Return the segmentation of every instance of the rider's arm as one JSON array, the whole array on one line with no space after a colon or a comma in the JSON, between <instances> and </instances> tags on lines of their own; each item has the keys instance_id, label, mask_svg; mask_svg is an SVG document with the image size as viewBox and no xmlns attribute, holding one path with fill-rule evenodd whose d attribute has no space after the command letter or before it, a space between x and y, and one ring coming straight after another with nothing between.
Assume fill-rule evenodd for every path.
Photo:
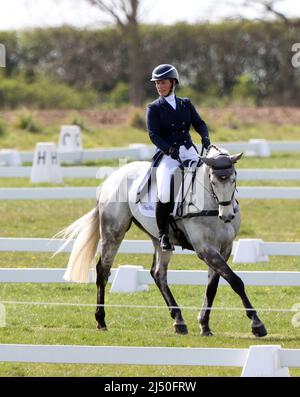
<instances>
[{"instance_id":1,"label":"rider's arm","mask_svg":"<svg viewBox=\"0 0 300 397\"><path fill-rule=\"evenodd\" d=\"M160 128L159 117L156 110L154 106L148 106L147 108L146 119L147 130L149 134L151 140L155 146L156 146L166 154L169 154L171 147L161 136L160 133Z\"/></svg>"},{"instance_id":2,"label":"rider's arm","mask_svg":"<svg viewBox=\"0 0 300 397\"><path fill-rule=\"evenodd\" d=\"M202 119L192 103L189 100L189 104L191 112L191 122L195 130L200 134L202 138L209 137L209 134L207 126L203 119Z\"/></svg>"}]
</instances>

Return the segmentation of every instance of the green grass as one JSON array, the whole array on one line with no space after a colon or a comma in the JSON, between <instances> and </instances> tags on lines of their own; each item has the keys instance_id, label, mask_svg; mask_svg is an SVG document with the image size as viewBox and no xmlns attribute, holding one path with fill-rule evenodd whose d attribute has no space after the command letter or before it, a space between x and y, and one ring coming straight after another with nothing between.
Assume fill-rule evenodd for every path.
<instances>
[{"instance_id":1,"label":"green grass","mask_svg":"<svg viewBox=\"0 0 300 397\"><path fill-rule=\"evenodd\" d=\"M85 179L81 178L64 178L64 182L60 184L50 183L30 183L30 180L26 178L0 178L0 188L30 187L34 188L39 187L98 187L102 181L98 179L94 178ZM261 180L255 180L251 181L238 181L238 186L257 186L290 187L300 187L300 180Z\"/></svg>"},{"instance_id":2,"label":"green grass","mask_svg":"<svg viewBox=\"0 0 300 397\"><path fill-rule=\"evenodd\" d=\"M258 157L243 157L236 165L237 169L242 168L270 168L274 169L279 168L300 168L300 158L299 153L275 152L269 157L264 158Z\"/></svg>"},{"instance_id":3,"label":"green grass","mask_svg":"<svg viewBox=\"0 0 300 397\"><path fill-rule=\"evenodd\" d=\"M248 141L250 139L261 138L269 140L299 140L299 125L291 124L280 125L262 122L250 123L239 120L234 120L234 126L230 127L226 120L210 120L206 117L205 110L201 113L202 117L207 121L210 128L210 134L212 142ZM121 124L94 125L88 121L89 128L82 131L82 139L84 148L106 147L117 146L126 146L134 142L145 143L150 143L150 139L146 130L131 127L128 121ZM39 121L38 115L35 113L34 118L37 118L40 132L32 132L16 127L15 120L6 121L6 126L1 135L0 142L2 147L9 148L15 148L19 150L33 150L37 142L47 141L58 142L60 127L63 122L58 122L55 118L46 124ZM200 137L196 132L192 131L192 135L195 143L200 143ZM130 113L130 108L127 112Z\"/></svg>"},{"instance_id":4,"label":"green grass","mask_svg":"<svg viewBox=\"0 0 300 397\"><path fill-rule=\"evenodd\" d=\"M189 329L189 336L174 336L172 329L172 320L157 289L152 285L149 292L134 294L107 294L107 304L146 305L158 305L158 309L125 308L107 307L106 315L109 332L102 333L95 330L94 307L60 307L48 305L22 305L6 304L7 314L7 327L0 329L0 336L3 343L49 344L102 345L193 347L226 347L245 348L255 344L279 344L286 349L296 347L299 339L299 330L291 325L291 319L295 313L289 313L261 311L259 314L269 330L269 336L260 341L251 334L249 321L243 311L239 298L227 287L220 287L215 302L215 307L238 307L239 311L224 311L216 310L212 313L211 325L215 334L214 338L200 338L197 319L198 309L204 293L204 287L191 287L175 286L171 287L180 305L195 307L193 310L183 309L183 314ZM31 284L8 284L0 288L0 301L66 302L95 304L95 286ZM228 372L228 368L192 367L158 367L103 365L90 366L90 376L215 376L240 376L241 368L232 369ZM294 303L299 302L300 296L297 288L274 288L248 287L247 292L255 307L260 308L291 308ZM44 376L59 375L80 376L88 374L86 366L49 365L7 364L0 364L0 372L2 376L9 375ZM300 376L300 371L293 369L292 375Z\"/></svg>"},{"instance_id":5,"label":"green grass","mask_svg":"<svg viewBox=\"0 0 300 397\"><path fill-rule=\"evenodd\" d=\"M132 143L136 142L143 143L151 143L147 132L145 131L124 125L119 125L115 126L105 126L92 129L88 131L82 131L82 137L83 145L85 149L100 147L123 146L127 146ZM41 133L31 133L27 131L17 129L14 127L7 128L7 131L1 135L1 146L7 148L12 148L20 150L34 150L36 143L45 141L58 142L60 126L52 126L48 127L44 127Z\"/></svg>"},{"instance_id":6,"label":"green grass","mask_svg":"<svg viewBox=\"0 0 300 397\"><path fill-rule=\"evenodd\" d=\"M96 187L100 185L101 181L100 179L92 178L64 178L62 183L31 183L29 178L0 178L0 187L3 188L27 187L86 187L91 187L95 186Z\"/></svg>"},{"instance_id":7,"label":"green grass","mask_svg":"<svg viewBox=\"0 0 300 397\"><path fill-rule=\"evenodd\" d=\"M288 140L299 140L299 125L277 125L266 123L254 123L244 124L242 120L238 123L237 128L232 129L227 127L223 125L216 125L210 135L213 141L218 142L228 142L247 141L250 139L259 139L287 141Z\"/></svg>"},{"instance_id":8,"label":"green grass","mask_svg":"<svg viewBox=\"0 0 300 397\"><path fill-rule=\"evenodd\" d=\"M280 187L300 187L300 180L269 180L271 181L265 180L254 180L252 181L238 181L238 185L241 186L251 186Z\"/></svg>"},{"instance_id":9,"label":"green grass","mask_svg":"<svg viewBox=\"0 0 300 397\"><path fill-rule=\"evenodd\" d=\"M10 201L2 200L0 208L0 224L2 237L51 237L58 231L92 209L95 205L95 200L34 200L22 201L14 200ZM300 230L300 204L298 200L258 200L242 199L240 201L242 221L242 225L239 234L239 238L251 238L258 237L268 241L295 241L299 240ZM146 235L133 225L126 235L126 239L144 239Z\"/></svg>"}]
</instances>

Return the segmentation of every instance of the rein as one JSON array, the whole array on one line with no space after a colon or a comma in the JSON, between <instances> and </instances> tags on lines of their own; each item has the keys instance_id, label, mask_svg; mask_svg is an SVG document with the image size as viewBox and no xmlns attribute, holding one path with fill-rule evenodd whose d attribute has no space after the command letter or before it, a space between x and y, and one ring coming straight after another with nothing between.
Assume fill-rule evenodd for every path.
<instances>
[{"instance_id":1,"label":"rein","mask_svg":"<svg viewBox=\"0 0 300 397\"><path fill-rule=\"evenodd\" d=\"M187 193L185 197L183 196L184 188L184 178L182 178L182 201L177 209L177 214L178 214L176 218L178 219L182 218L183 219L195 217L214 216L218 216L219 212L218 210L203 210L198 212L190 213L183 215L183 211L184 203L187 195ZM236 182L235 184L235 188L233 192L230 200L226 201L219 201L219 200L213 188L211 181L210 182L210 187L211 191L202 185L205 190L214 198L218 205L225 206L233 205L234 195L236 188ZM194 170L192 178L191 189L193 189L194 181L195 181L196 173L202 162L200 158ZM211 145L207 153L208 153L211 148L215 148L220 154L223 154L217 146ZM181 162L180 167L183 175L184 172L184 168ZM235 214L239 211L237 206L233 208ZM189 203L189 205L193 205L193 203ZM175 217L172 217L174 221L175 221ZM237 174L235 170L235 175ZM237 203L239 202L235 199ZM203 152L203 146L202 149Z\"/></svg>"}]
</instances>

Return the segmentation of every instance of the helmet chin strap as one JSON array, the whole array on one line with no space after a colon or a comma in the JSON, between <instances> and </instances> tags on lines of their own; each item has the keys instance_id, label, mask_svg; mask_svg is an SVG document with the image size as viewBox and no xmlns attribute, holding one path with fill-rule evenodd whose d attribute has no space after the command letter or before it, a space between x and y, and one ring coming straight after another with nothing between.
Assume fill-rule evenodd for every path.
<instances>
[{"instance_id":1,"label":"helmet chin strap","mask_svg":"<svg viewBox=\"0 0 300 397\"><path fill-rule=\"evenodd\" d=\"M175 92L176 82L173 80L172 86L168 94L163 97L168 97L170 95Z\"/></svg>"}]
</instances>

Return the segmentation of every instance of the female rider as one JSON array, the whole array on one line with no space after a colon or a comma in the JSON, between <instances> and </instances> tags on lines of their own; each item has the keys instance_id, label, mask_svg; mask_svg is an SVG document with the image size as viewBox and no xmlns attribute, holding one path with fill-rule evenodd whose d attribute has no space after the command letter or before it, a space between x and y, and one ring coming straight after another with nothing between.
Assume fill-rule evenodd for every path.
<instances>
[{"instance_id":1,"label":"female rider","mask_svg":"<svg viewBox=\"0 0 300 397\"><path fill-rule=\"evenodd\" d=\"M146 117L147 129L151 140L157 148L155 155L157 169L156 170L157 187L158 201L156 205L156 219L159 232L160 245L163 251L169 251L174 249L169 240L168 233L168 221L169 215L172 209L172 199L170 196L170 184L172 174L181 162L188 159L198 161L199 157L198 152L192 141L189 131L191 124L200 135L202 139L202 145L207 149L210 145L209 135L207 126L198 113L192 103L190 99L176 97L175 92L176 85L179 84L179 76L175 66L168 64L163 64L158 66L153 70L151 81L154 81L159 97L155 101L148 105Z\"/></svg>"}]
</instances>

